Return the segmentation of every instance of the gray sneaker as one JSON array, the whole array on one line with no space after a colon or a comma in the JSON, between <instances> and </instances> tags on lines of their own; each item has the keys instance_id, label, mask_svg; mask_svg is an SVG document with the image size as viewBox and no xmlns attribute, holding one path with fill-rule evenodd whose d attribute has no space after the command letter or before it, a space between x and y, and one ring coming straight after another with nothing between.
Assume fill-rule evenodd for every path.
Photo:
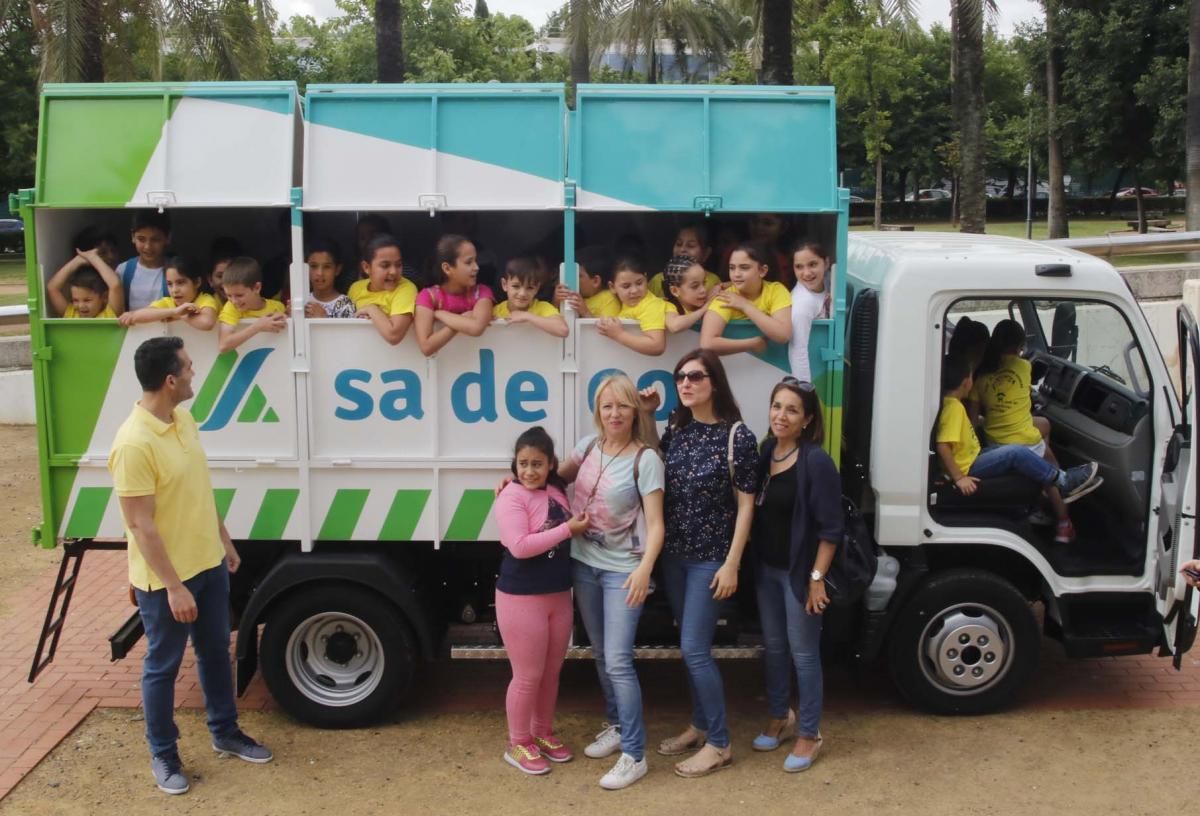
<instances>
[{"instance_id":1,"label":"gray sneaker","mask_svg":"<svg viewBox=\"0 0 1200 816\"><path fill-rule=\"evenodd\" d=\"M238 729L230 734L220 738L214 738L212 744L213 750L222 756L233 756L252 763L263 764L270 762L274 757L271 751Z\"/></svg>"},{"instance_id":2,"label":"gray sneaker","mask_svg":"<svg viewBox=\"0 0 1200 816\"><path fill-rule=\"evenodd\" d=\"M1060 472L1056 485L1059 489L1065 504L1069 504L1096 490L1103 483L1103 479L1098 476L1098 464L1094 462L1090 462Z\"/></svg>"},{"instance_id":3,"label":"gray sneaker","mask_svg":"<svg viewBox=\"0 0 1200 816\"><path fill-rule=\"evenodd\" d=\"M153 774L158 788L165 793L172 795L178 795L186 793L190 787L186 777L183 773L182 764L177 752L171 751L154 756L151 765Z\"/></svg>"}]
</instances>

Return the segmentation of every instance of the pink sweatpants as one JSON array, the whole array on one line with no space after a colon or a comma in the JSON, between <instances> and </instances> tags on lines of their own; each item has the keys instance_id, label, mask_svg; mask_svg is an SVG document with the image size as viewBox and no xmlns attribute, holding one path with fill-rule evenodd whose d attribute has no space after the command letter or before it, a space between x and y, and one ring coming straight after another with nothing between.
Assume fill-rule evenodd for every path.
<instances>
[{"instance_id":1,"label":"pink sweatpants","mask_svg":"<svg viewBox=\"0 0 1200 816\"><path fill-rule=\"evenodd\" d=\"M513 595L497 590L495 594L496 620L512 667L513 677L507 689L506 706L510 744L529 744L533 736L546 737L552 735L560 672L570 639L573 619L572 597L570 590L551 594Z\"/></svg>"}]
</instances>

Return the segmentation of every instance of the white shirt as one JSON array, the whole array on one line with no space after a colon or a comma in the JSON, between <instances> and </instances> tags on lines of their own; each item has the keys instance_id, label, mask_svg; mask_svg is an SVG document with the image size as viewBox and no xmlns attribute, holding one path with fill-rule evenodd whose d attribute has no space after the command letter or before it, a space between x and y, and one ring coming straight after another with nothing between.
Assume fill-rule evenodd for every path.
<instances>
[{"instance_id":1,"label":"white shirt","mask_svg":"<svg viewBox=\"0 0 1200 816\"><path fill-rule=\"evenodd\" d=\"M135 259L136 267L131 282L125 295L126 299L126 309L130 311L147 307L154 301L163 297L163 278L165 271L162 267L156 268L149 268L142 265L139 260ZM117 269L118 276L123 278L127 262L123 262Z\"/></svg>"},{"instance_id":2,"label":"white shirt","mask_svg":"<svg viewBox=\"0 0 1200 816\"><path fill-rule=\"evenodd\" d=\"M812 375L809 357L809 342L813 320L823 317L827 292L813 292L798 281L792 291L792 301L791 316L793 327L792 337L789 346L789 362L792 375L802 381L811 382Z\"/></svg>"}]
</instances>

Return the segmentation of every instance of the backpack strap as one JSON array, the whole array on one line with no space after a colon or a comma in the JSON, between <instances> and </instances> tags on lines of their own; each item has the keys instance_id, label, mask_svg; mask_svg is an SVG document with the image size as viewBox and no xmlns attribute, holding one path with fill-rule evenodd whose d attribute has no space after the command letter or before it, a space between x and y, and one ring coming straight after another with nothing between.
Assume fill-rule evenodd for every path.
<instances>
[{"instance_id":1,"label":"backpack strap","mask_svg":"<svg viewBox=\"0 0 1200 816\"><path fill-rule=\"evenodd\" d=\"M731 486L735 493L735 504L736 502L736 487L734 483L735 468L734 467L734 449L736 432L744 423L740 420L733 423L728 436L727 457L727 461Z\"/></svg>"},{"instance_id":2,"label":"backpack strap","mask_svg":"<svg viewBox=\"0 0 1200 816\"><path fill-rule=\"evenodd\" d=\"M137 256L128 260L122 265L121 270L122 285L123 285L126 298L128 299L133 279L136 271L137 263ZM165 274L164 276L164 288L165 286Z\"/></svg>"},{"instance_id":3,"label":"backpack strap","mask_svg":"<svg viewBox=\"0 0 1200 816\"><path fill-rule=\"evenodd\" d=\"M635 456L633 467L633 478L635 489L637 490L639 501L639 506L644 506L639 483L640 476L639 471L640 460L648 448L648 446L642 445L638 450Z\"/></svg>"}]
</instances>

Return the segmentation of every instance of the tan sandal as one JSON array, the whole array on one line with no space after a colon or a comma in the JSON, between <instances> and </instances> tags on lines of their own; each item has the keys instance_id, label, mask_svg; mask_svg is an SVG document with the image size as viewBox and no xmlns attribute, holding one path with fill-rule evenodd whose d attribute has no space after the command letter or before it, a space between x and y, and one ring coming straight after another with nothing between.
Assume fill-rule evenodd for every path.
<instances>
[{"instance_id":1,"label":"tan sandal","mask_svg":"<svg viewBox=\"0 0 1200 816\"><path fill-rule=\"evenodd\" d=\"M731 766L733 761L731 749L727 748L723 750L707 744L689 759L674 765L676 775L686 778L696 778L708 775ZM709 761L705 759L705 755L715 756L714 760Z\"/></svg>"},{"instance_id":2,"label":"tan sandal","mask_svg":"<svg viewBox=\"0 0 1200 816\"><path fill-rule=\"evenodd\" d=\"M684 732L676 736L665 739L658 745L657 754L664 756L677 756L698 750L706 744L706 733L696 729L691 725Z\"/></svg>"}]
</instances>

